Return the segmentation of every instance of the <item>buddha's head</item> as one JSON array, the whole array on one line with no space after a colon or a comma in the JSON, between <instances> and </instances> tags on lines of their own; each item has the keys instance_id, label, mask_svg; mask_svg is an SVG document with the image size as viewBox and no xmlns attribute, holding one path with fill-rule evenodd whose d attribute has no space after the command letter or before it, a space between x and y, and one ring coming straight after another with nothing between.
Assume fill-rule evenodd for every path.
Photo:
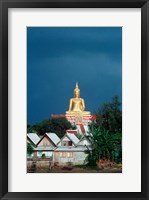
<instances>
[{"instance_id":1,"label":"buddha's head","mask_svg":"<svg viewBox=\"0 0 149 200\"><path fill-rule=\"evenodd\" d=\"M80 96L80 90L78 86L78 83L76 83L76 86L74 90L74 96L75 98L79 98Z\"/></svg>"}]
</instances>

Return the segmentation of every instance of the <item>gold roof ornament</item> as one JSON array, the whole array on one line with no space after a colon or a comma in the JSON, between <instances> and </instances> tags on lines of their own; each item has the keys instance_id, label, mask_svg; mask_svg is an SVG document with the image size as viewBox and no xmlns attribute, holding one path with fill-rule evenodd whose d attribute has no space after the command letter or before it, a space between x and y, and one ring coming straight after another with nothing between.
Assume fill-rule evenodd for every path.
<instances>
[{"instance_id":1,"label":"gold roof ornament","mask_svg":"<svg viewBox=\"0 0 149 200\"><path fill-rule=\"evenodd\" d=\"M74 90L74 92L77 91L81 92L80 91L80 90L78 86L78 82L76 82L76 86Z\"/></svg>"}]
</instances>

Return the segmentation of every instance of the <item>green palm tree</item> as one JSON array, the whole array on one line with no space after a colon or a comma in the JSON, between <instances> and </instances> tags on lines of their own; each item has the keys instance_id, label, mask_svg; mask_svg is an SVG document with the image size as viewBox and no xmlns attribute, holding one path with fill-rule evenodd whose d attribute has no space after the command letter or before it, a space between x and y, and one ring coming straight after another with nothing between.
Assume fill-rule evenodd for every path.
<instances>
[{"instance_id":1,"label":"green palm tree","mask_svg":"<svg viewBox=\"0 0 149 200\"><path fill-rule=\"evenodd\" d=\"M92 143L92 150L87 150L86 152L88 155L86 160L88 165L96 165L96 162L101 159L105 159L114 160L115 151L116 152L118 152L121 146L121 134L119 133L113 133L115 134L110 133L106 130L101 131L99 127L91 127L91 131L90 136L89 136Z\"/></svg>"}]
</instances>

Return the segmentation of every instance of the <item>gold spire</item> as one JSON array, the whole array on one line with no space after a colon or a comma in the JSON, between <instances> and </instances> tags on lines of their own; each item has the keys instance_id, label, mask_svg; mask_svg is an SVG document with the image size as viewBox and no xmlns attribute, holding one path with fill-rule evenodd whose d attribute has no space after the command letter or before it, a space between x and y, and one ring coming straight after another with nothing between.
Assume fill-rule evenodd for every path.
<instances>
[{"instance_id":1,"label":"gold spire","mask_svg":"<svg viewBox=\"0 0 149 200\"><path fill-rule=\"evenodd\" d=\"M78 82L76 82L76 86L74 90L75 91L80 91L79 87L78 86Z\"/></svg>"},{"instance_id":2,"label":"gold spire","mask_svg":"<svg viewBox=\"0 0 149 200\"><path fill-rule=\"evenodd\" d=\"M76 86L78 89L78 82L76 82Z\"/></svg>"}]
</instances>

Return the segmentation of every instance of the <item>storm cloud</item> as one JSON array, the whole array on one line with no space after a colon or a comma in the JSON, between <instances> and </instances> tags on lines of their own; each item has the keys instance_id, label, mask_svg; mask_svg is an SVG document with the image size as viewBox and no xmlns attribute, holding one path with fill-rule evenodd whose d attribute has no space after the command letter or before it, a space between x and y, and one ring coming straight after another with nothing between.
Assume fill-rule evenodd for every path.
<instances>
[{"instance_id":1,"label":"storm cloud","mask_svg":"<svg viewBox=\"0 0 149 200\"><path fill-rule=\"evenodd\" d=\"M68 111L69 100L73 95L73 91L77 80L81 91L81 97L85 99L86 106L86 110L93 112L104 102L107 102L111 100L112 96L119 95L121 101L122 99L122 27L28 27L27 30L27 117L29 123L35 123L50 117L53 114L64 114L67 109Z\"/></svg>"}]
</instances>

